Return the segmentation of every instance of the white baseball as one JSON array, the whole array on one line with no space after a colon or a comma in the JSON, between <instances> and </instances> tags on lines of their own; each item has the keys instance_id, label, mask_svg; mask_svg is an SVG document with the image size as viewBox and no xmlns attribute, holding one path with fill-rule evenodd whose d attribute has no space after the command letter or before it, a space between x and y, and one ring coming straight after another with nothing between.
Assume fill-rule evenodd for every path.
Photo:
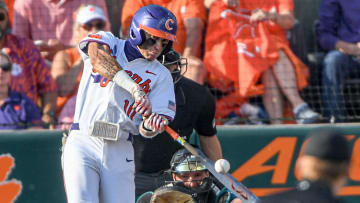
<instances>
[{"instance_id":1,"label":"white baseball","mask_svg":"<svg viewBox=\"0 0 360 203\"><path fill-rule=\"evenodd\" d=\"M229 161L228 161L225 159L220 159L216 161L215 164L215 170L219 173L225 174L226 173L230 170L230 165Z\"/></svg>"}]
</instances>

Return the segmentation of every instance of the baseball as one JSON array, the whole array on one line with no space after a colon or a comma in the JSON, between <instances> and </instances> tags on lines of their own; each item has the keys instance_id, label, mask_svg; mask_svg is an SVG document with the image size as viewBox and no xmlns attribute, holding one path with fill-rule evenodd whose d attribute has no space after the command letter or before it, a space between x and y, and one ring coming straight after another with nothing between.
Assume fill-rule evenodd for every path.
<instances>
[{"instance_id":1,"label":"baseball","mask_svg":"<svg viewBox=\"0 0 360 203\"><path fill-rule=\"evenodd\" d=\"M226 173L230 170L230 165L229 161L228 161L225 159L220 159L216 161L215 164L215 170L219 173L225 174Z\"/></svg>"}]
</instances>

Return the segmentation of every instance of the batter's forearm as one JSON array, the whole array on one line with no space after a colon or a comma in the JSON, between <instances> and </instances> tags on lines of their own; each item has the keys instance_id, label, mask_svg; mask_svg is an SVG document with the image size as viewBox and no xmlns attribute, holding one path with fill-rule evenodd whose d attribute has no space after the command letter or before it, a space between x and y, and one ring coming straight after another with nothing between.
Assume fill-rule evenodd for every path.
<instances>
[{"instance_id":1,"label":"batter's forearm","mask_svg":"<svg viewBox=\"0 0 360 203\"><path fill-rule=\"evenodd\" d=\"M110 48L106 45L101 44L94 42L90 42L88 46L88 54L90 58L90 61L94 69L102 76L110 80L112 80L115 75L118 71L123 70L121 66L118 63L115 58L110 55Z\"/></svg>"},{"instance_id":2,"label":"batter's forearm","mask_svg":"<svg viewBox=\"0 0 360 203\"><path fill-rule=\"evenodd\" d=\"M135 108L137 113L142 114L145 116L149 115L151 111L151 104L149 99L141 88L125 71L119 64L114 57L111 56L109 47L106 45L99 44L95 42L91 42L88 46L88 52L90 59L91 64L100 75L110 80L130 93L134 99L134 103L133 108Z\"/></svg>"},{"instance_id":3,"label":"batter's forearm","mask_svg":"<svg viewBox=\"0 0 360 203\"><path fill-rule=\"evenodd\" d=\"M118 63L115 58L110 55L110 50L108 46L94 42L90 42L88 46L88 52L90 59L91 64L100 75L110 80L113 80L115 83L129 92L133 95L135 89L140 89L136 86L138 86L128 75Z\"/></svg>"}]
</instances>

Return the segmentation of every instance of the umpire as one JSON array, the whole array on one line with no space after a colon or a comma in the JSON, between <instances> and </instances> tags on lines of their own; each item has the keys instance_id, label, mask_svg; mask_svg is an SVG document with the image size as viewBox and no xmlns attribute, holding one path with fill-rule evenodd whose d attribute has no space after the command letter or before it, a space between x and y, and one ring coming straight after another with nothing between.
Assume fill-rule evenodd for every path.
<instances>
[{"instance_id":1,"label":"umpire","mask_svg":"<svg viewBox=\"0 0 360 203\"><path fill-rule=\"evenodd\" d=\"M206 88L191 80L180 75L185 71L181 69L187 67L187 59L181 58L179 54L173 50L164 55L160 56L158 59L172 74L174 82L176 105L176 112L175 119L168 125L173 129L182 137L188 141L194 130L198 133L202 151L213 161L222 158L222 153L220 144L216 134L217 132L214 120L215 110L215 100L211 94ZM165 180L172 180L164 171L169 169L171 159L174 153L182 147L176 142L165 131L159 135L151 139L144 138L141 136L134 136L133 144L135 155L135 166L136 172L135 177L136 193L136 197L148 191L152 191L165 184ZM174 105L169 104L169 108L175 108Z\"/></svg>"},{"instance_id":2,"label":"umpire","mask_svg":"<svg viewBox=\"0 0 360 203\"><path fill-rule=\"evenodd\" d=\"M262 198L261 203L296 203L340 203L341 201L336 198L336 193L346 184L349 165L350 153L348 143L343 133L336 129L332 128L322 128L310 133L308 142L305 148L304 155L300 157L297 161L299 168L300 174L304 180L298 183L296 188L292 190Z\"/></svg>"}]
</instances>

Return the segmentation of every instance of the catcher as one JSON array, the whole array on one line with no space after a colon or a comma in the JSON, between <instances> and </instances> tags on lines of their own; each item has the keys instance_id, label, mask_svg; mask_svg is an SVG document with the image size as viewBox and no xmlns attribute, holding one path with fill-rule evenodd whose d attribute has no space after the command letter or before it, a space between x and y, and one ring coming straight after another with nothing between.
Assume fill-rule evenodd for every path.
<instances>
[{"instance_id":1,"label":"catcher","mask_svg":"<svg viewBox=\"0 0 360 203\"><path fill-rule=\"evenodd\" d=\"M209 172L201 162L199 158L193 155L185 149L180 149L174 154L170 163L170 168L169 173L171 174L173 181L170 181L165 185L155 190L154 192L150 191L143 194L137 199L136 203L241 203L241 200L237 198L225 188L221 188L215 184Z\"/></svg>"}]
</instances>

